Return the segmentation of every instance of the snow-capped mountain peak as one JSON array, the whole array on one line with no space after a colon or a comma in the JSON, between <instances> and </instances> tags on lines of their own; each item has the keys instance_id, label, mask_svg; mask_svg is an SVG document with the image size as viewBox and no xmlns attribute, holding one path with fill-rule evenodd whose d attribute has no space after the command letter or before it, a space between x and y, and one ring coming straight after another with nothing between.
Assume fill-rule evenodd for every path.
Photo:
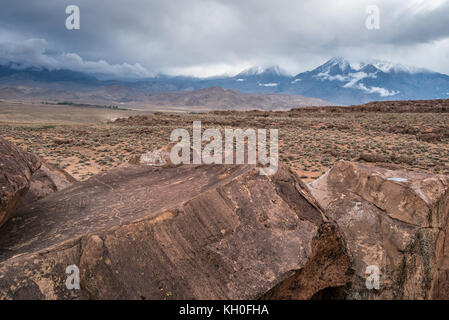
<instances>
[{"instance_id":1,"label":"snow-capped mountain peak","mask_svg":"<svg viewBox=\"0 0 449 320\"><path fill-rule=\"evenodd\" d=\"M435 99L444 96L449 86L449 77L443 74L430 71L423 68L409 66L397 63L379 60L367 60L359 62L354 62L340 57L336 57L329 60L320 66L310 71L296 75L290 83L290 91L304 95L317 96L329 101L345 104L355 104L374 100L397 99Z\"/></svg>"},{"instance_id":2,"label":"snow-capped mountain peak","mask_svg":"<svg viewBox=\"0 0 449 320\"><path fill-rule=\"evenodd\" d=\"M347 60L341 57L334 57L325 63L314 70L318 72L319 73L333 73L337 72L346 71L351 68L350 67L350 62Z\"/></svg>"},{"instance_id":3,"label":"snow-capped mountain peak","mask_svg":"<svg viewBox=\"0 0 449 320\"><path fill-rule=\"evenodd\" d=\"M351 68L358 71L369 66L375 67L376 69L385 73L407 73L411 74L424 73L429 73L432 72L426 69L407 65L391 62L389 61L377 60L371 59L373 60L369 60L353 63L351 63Z\"/></svg>"},{"instance_id":4,"label":"snow-capped mountain peak","mask_svg":"<svg viewBox=\"0 0 449 320\"><path fill-rule=\"evenodd\" d=\"M246 76L251 76L258 75L263 73L265 69L259 66L253 66L253 67L246 69L239 73L237 76L241 77Z\"/></svg>"},{"instance_id":5,"label":"snow-capped mountain peak","mask_svg":"<svg viewBox=\"0 0 449 320\"><path fill-rule=\"evenodd\" d=\"M240 78L254 76L266 75L275 76L286 76L286 77L290 76L287 72L278 66L274 65L269 67L254 66L243 71L239 73L236 77Z\"/></svg>"},{"instance_id":6,"label":"snow-capped mountain peak","mask_svg":"<svg viewBox=\"0 0 449 320\"><path fill-rule=\"evenodd\" d=\"M412 74L421 73L430 73L430 71L426 69L417 67L394 63L386 61L382 61L378 60L371 63L373 65L378 69L386 73L393 72L400 73L398 72L403 72Z\"/></svg>"},{"instance_id":7,"label":"snow-capped mountain peak","mask_svg":"<svg viewBox=\"0 0 449 320\"><path fill-rule=\"evenodd\" d=\"M313 73L318 74L332 75L353 73L362 71L365 72L373 73L377 71L387 73L407 73L411 74L424 73L432 73L429 70L422 68L386 61L373 59L358 61L350 61L341 57L334 57L312 71Z\"/></svg>"}]
</instances>

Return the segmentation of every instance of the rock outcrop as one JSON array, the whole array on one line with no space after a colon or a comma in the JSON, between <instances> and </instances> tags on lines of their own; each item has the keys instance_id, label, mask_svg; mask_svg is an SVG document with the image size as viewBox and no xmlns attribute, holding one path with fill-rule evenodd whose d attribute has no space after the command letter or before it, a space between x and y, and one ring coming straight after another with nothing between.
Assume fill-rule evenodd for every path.
<instances>
[{"instance_id":1,"label":"rock outcrop","mask_svg":"<svg viewBox=\"0 0 449 320\"><path fill-rule=\"evenodd\" d=\"M352 272L344 238L336 224L328 220L297 176L282 165L275 176L262 176L253 165L187 165L164 167L142 166L129 164L72 185L17 211L14 218L6 223L0 236L0 299L250 299L259 298L306 299L318 296L328 288L343 287L351 278ZM80 289L69 290L66 286L67 270L75 270L73 265L79 268Z\"/></svg>"},{"instance_id":2,"label":"rock outcrop","mask_svg":"<svg viewBox=\"0 0 449 320\"><path fill-rule=\"evenodd\" d=\"M282 164L275 175L261 176L257 167L249 165L173 165L169 158L172 144L161 150L146 154L105 173L97 175L84 182L77 182L64 171L45 162L0 139L0 225L4 223L0 233L0 299L382 299L449 299L449 177L381 168L366 164L341 161L322 177L307 186L289 169ZM79 270L80 289L67 287L66 281Z\"/></svg>"},{"instance_id":3,"label":"rock outcrop","mask_svg":"<svg viewBox=\"0 0 449 320\"><path fill-rule=\"evenodd\" d=\"M39 170L34 173L30 181L30 186L28 191L20 202L19 209L30 204L35 201L42 199L47 196L54 192L62 190L68 187L78 181L64 170L56 166L41 160L42 164Z\"/></svg>"},{"instance_id":4,"label":"rock outcrop","mask_svg":"<svg viewBox=\"0 0 449 320\"><path fill-rule=\"evenodd\" d=\"M368 165L341 161L323 176L309 185L311 192L328 216L336 222L343 233L353 260L354 278L340 295L349 299L449 299L449 231L448 226L449 204L449 176L435 175L378 168ZM376 272L379 277L378 290L372 281L376 281L372 276L367 287L367 279Z\"/></svg>"},{"instance_id":5,"label":"rock outcrop","mask_svg":"<svg viewBox=\"0 0 449 320\"><path fill-rule=\"evenodd\" d=\"M29 188L31 178L33 174L41 165L40 160L35 156L22 150L6 140L0 139L0 227L5 223L19 204L21 199L25 195Z\"/></svg>"}]
</instances>

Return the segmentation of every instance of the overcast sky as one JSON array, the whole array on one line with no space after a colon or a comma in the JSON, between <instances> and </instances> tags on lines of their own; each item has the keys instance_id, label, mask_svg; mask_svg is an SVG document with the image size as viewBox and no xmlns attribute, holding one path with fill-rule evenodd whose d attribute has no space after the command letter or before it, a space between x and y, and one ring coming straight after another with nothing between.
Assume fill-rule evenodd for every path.
<instances>
[{"instance_id":1,"label":"overcast sky","mask_svg":"<svg viewBox=\"0 0 449 320\"><path fill-rule=\"evenodd\" d=\"M50 68L67 68L116 76L145 77L160 72L172 74L207 76L226 73L232 74L254 65L278 65L293 74L312 69L334 56L342 56L354 61L370 59L381 59L425 68L449 74L449 0L222 0L0 0L0 64L14 62L29 66L44 66ZM65 10L68 5L76 5L80 8L81 30L67 30L65 26L66 15ZM370 5L377 5L380 10L380 30L369 30L364 26L368 15L365 8Z\"/></svg>"}]
</instances>

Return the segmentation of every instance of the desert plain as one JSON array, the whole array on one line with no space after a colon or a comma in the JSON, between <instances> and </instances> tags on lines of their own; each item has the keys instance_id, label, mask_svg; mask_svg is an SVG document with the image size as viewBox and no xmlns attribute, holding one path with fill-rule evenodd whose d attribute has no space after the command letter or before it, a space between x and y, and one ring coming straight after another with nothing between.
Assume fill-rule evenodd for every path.
<instances>
[{"instance_id":1,"label":"desert plain","mask_svg":"<svg viewBox=\"0 0 449 320\"><path fill-rule=\"evenodd\" d=\"M361 106L341 107L314 107L293 109L289 111L209 111L191 112L171 110L166 112L150 110L112 109L105 106L76 106L12 100L1 100L0 105L0 136L64 169L78 180L83 181L93 175L126 162L134 156L158 149L170 142L170 134L174 129L183 128L191 131L193 121L201 121L203 130L208 128L279 129L279 159L290 166L306 182L311 182L327 171L339 160L370 162L389 169L401 168L413 171L421 171L438 174L449 174L449 104L448 100L388 102L376 102Z\"/></svg>"}]
</instances>

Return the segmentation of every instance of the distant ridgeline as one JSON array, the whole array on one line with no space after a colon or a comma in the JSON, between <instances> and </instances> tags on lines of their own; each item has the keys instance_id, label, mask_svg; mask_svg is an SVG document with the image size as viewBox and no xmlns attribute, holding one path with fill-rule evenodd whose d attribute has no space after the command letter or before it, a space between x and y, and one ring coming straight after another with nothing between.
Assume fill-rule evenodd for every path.
<instances>
[{"instance_id":1,"label":"distant ridgeline","mask_svg":"<svg viewBox=\"0 0 449 320\"><path fill-rule=\"evenodd\" d=\"M246 70L234 76L222 76L206 78L196 78L192 77L159 75L149 78L134 80L100 80L92 75L69 70L51 70L35 68L20 69L15 66L0 66L0 88L11 85L26 83L58 83L62 89L72 90L66 83L75 83L82 87L111 87L115 90L128 89L131 97L137 94L149 95L153 93L183 91L188 91L212 87L237 90L246 93L279 93L299 95L317 98L339 105L352 105L381 100L418 100L441 99L449 98L449 76L428 70L380 61L352 64L342 58L333 58L315 69L293 76L276 66L267 68L254 67Z\"/></svg>"}]
</instances>

